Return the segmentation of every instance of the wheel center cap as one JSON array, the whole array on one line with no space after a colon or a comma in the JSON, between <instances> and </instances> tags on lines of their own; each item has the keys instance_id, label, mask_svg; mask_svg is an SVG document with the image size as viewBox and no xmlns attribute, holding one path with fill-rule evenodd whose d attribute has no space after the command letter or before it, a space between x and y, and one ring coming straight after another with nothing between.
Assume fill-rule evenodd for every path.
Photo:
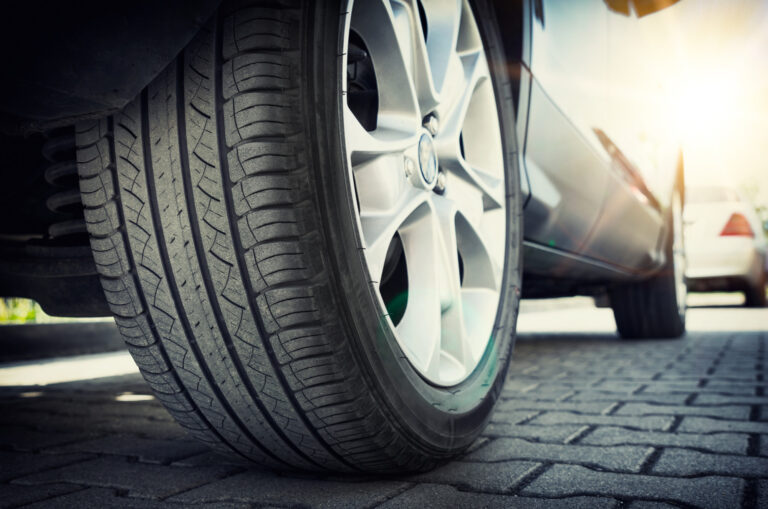
<instances>
[{"instance_id":1,"label":"wheel center cap","mask_svg":"<svg viewBox=\"0 0 768 509\"><path fill-rule=\"evenodd\" d=\"M426 185L431 188L436 182L438 171L438 163L433 141L432 137L428 132L423 132L420 138L418 146L418 154L419 166L421 177Z\"/></svg>"}]
</instances>

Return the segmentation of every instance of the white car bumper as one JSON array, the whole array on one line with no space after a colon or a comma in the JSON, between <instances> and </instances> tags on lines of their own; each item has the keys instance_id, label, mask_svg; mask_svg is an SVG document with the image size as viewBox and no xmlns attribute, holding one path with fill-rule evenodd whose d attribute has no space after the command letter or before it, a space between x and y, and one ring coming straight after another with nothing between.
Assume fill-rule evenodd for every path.
<instances>
[{"instance_id":1,"label":"white car bumper","mask_svg":"<svg viewBox=\"0 0 768 509\"><path fill-rule=\"evenodd\" d=\"M758 278L763 256L757 249L753 239L745 237L719 237L713 239L709 239L705 242L699 242L687 248L687 266L686 275L688 279L705 279L731 277L737 277L751 280Z\"/></svg>"}]
</instances>

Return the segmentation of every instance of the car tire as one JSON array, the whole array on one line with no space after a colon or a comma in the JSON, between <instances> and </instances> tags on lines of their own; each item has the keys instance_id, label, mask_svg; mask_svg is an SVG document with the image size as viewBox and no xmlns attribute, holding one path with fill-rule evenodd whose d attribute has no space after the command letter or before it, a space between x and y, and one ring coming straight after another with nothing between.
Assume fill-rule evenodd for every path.
<instances>
[{"instance_id":1,"label":"car tire","mask_svg":"<svg viewBox=\"0 0 768 509\"><path fill-rule=\"evenodd\" d=\"M669 210L666 249L666 262L663 268L650 278L645 280L615 287L610 291L610 299L619 335L627 339L656 339L681 337L685 332L685 319L687 290L684 275L685 262L682 229L682 196L676 190Z\"/></svg>"},{"instance_id":2,"label":"car tire","mask_svg":"<svg viewBox=\"0 0 768 509\"><path fill-rule=\"evenodd\" d=\"M767 278L765 269L761 270L761 271L759 280L755 284L749 285L749 283L745 292L745 307L754 307L759 308L768 306L768 299L766 295L766 290Z\"/></svg>"},{"instance_id":3,"label":"car tire","mask_svg":"<svg viewBox=\"0 0 768 509\"><path fill-rule=\"evenodd\" d=\"M347 58L345 5L307 1L225 3L177 58L131 104L108 118L78 124L76 139L81 192L93 253L110 308L141 373L170 413L195 437L215 448L278 470L393 472L424 471L466 450L484 428L500 394L511 355L521 284L521 209L511 88L491 2L477 1L469 10L483 39L479 51L486 59L498 118L503 177L498 191L504 205L500 274L483 350L461 378L447 385L429 380L405 354L376 278L372 277L361 232L359 203L346 146L349 136L343 116ZM461 268L459 295L472 280L472 266L460 243L452 261ZM446 199L431 190L425 200ZM418 296L406 302L418 309ZM448 191L455 176L448 170ZM437 343L441 363L445 352Z\"/></svg>"}]
</instances>

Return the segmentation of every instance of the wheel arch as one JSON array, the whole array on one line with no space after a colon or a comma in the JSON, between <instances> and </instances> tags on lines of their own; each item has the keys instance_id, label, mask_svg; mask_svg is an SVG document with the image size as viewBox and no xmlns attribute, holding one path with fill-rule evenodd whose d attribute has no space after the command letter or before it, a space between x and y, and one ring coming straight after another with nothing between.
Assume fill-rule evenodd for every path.
<instances>
[{"instance_id":1,"label":"wheel arch","mask_svg":"<svg viewBox=\"0 0 768 509\"><path fill-rule=\"evenodd\" d=\"M221 0L169 0L162 2L139 0L114 4L97 0L87 0L75 3L44 0L35 2L11 2L0 23L0 47L14 49L4 53L7 78L0 86L0 115L3 130L15 134L38 132L114 112L124 107L167 66L190 41L213 13Z\"/></svg>"}]
</instances>

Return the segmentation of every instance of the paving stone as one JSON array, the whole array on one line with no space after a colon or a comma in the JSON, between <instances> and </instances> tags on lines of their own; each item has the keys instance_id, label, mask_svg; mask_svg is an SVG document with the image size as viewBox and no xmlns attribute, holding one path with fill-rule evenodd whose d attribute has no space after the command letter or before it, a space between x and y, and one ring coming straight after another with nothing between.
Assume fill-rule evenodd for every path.
<instances>
[{"instance_id":1,"label":"paving stone","mask_svg":"<svg viewBox=\"0 0 768 509\"><path fill-rule=\"evenodd\" d=\"M564 424L608 425L623 426L631 428L650 430L666 430L673 424L673 417L650 416L646 417L641 417L590 415L582 415L569 412L547 412L532 420L530 424L548 425L548 426Z\"/></svg>"},{"instance_id":2,"label":"paving stone","mask_svg":"<svg viewBox=\"0 0 768 509\"><path fill-rule=\"evenodd\" d=\"M723 431L728 432L763 433L768 434L768 423L764 422L749 422L728 420L714 419L702 417L684 417L678 429L679 432L688 432L707 433Z\"/></svg>"},{"instance_id":3,"label":"paving stone","mask_svg":"<svg viewBox=\"0 0 768 509\"><path fill-rule=\"evenodd\" d=\"M186 439L188 436L181 426L173 421L162 421L146 419L139 414L135 416L126 416L118 418L106 418L102 416L94 416L88 418L55 414L46 414L40 411L32 412L22 410L22 411L0 414L0 426L30 427L44 432L61 433L87 433L93 436L99 436L107 434L131 434L153 438L174 439ZM88 426L83 425L88 422Z\"/></svg>"},{"instance_id":4,"label":"paving stone","mask_svg":"<svg viewBox=\"0 0 768 509\"><path fill-rule=\"evenodd\" d=\"M755 374L738 374L731 376L709 375L707 374L705 369L701 375L686 374L681 372L669 371L660 372L658 379L660 380L677 381L682 380L686 381L691 380L699 382L700 380L730 382L735 381L746 383L752 381L757 382L758 378Z\"/></svg>"},{"instance_id":5,"label":"paving stone","mask_svg":"<svg viewBox=\"0 0 768 509\"><path fill-rule=\"evenodd\" d=\"M206 446L197 442L174 440L159 440L127 436L120 436L117 435L53 448L49 452L83 452L118 455L137 457L139 461L151 463L168 463L209 451Z\"/></svg>"},{"instance_id":6,"label":"paving stone","mask_svg":"<svg viewBox=\"0 0 768 509\"><path fill-rule=\"evenodd\" d=\"M579 413L594 414L601 414L607 409L611 407L613 403L601 402L590 403L569 401L565 402L537 401L512 399L508 399L501 402L497 407L497 412L521 411L532 410L559 411L570 411Z\"/></svg>"},{"instance_id":7,"label":"paving stone","mask_svg":"<svg viewBox=\"0 0 768 509\"><path fill-rule=\"evenodd\" d=\"M485 437L481 437L476 439L464 453L465 456L474 452L484 447L490 443L492 439Z\"/></svg>"},{"instance_id":8,"label":"paving stone","mask_svg":"<svg viewBox=\"0 0 768 509\"><path fill-rule=\"evenodd\" d=\"M235 467L222 465L199 467L194 469L128 462L121 458L103 457L27 476L14 481L21 484L44 484L54 482L66 482L89 486L112 488L126 490L131 497L152 498L165 497L196 486L214 481L239 469ZM49 455L54 459L60 455Z\"/></svg>"},{"instance_id":9,"label":"paving stone","mask_svg":"<svg viewBox=\"0 0 768 509\"><path fill-rule=\"evenodd\" d=\"M768 396L751 396L745 395L731 396L719 394L699 394L693 401L693 405L721 405L725 404L748 405L768 405Z\"/></svg>"},{"instance_id":10,"label":"paving stone","mask_svg":"<svg viewBox=\"0 0 768 509\"><path fill-rule=\"evenodd\" d=\"M22 427L10 426L4 426L0 435L0 448L21 451L38 451L50 447L74 442L91 438L93 435L89 433L77 432L62 433L46 432Z\"/></svg>"},{"instance_id":11,"label":"paving stone","mask_svg":"<svg viewBox=\"0 0 768 509\"><path fill-rule=\"evenodd\" d=\"M698 506L704 508L719 509L723 507L735 507L740 503L745 484L745 480L712 476L696 478L678 478L593 471L584 467L572 465L554 465L537 478L522 491L522 496L562 497L577 494L586 494L610 497L635 498L673 502Z\"/></svg>"},{"instance_id":12,"label":"paving stone","mask_svg":"<svg viewBox=\"0 0 768 509\"><path fill-rule=\"evenodd\" d=\"M430 473L405 477L284 476L247 469L235 459L223 457L190 443L187 434L172 421L157 401L121 402L114 398L123 392L148 393L139 374L38 388L0 388L0 462L17 472L35 456L35 470L0 488L0 505L15 503L12 494L35 493L40 507L184 507L190 505L217 507L317 506L456 507L622 507L645 509L681 506L768 507L768 466L768 396L755 396L760 386L766 393L766 361L758 361L758 348L768 347L768 334L690 333L680 341L619 341L614 334L523 335L492 423L464 457ZM47 458L80 457L73 465L46 464ZM638 474L642 462L655 458L649 474ZM21 392L41 392L33 397L20 397ZM756 443L750 442L750 434L760 436Z\"/></svg>"},{"instance_id":13,"label":"paving stone","mask_svg":"<svg viewBox=\"0 0 768 509\"><path fill-rule=\"evenodd\" d=\"M605 390L615 392L625 392L630 394L640 390L641 388L645 387L648 382L609 379L600 382L599 384L592 386L593 389L600 390Z\"/></svg>"},{"instance_id":14,"label":"paving stone","mask_svg":"<svg viewBox=\"0 0 768 509\"><path fill-rule=\"evenodd\" d=\"M625 507L628 509L676 509L678 506L667 503L662 502L646 501L632 501Z\"/></svg>"},{"instance_id":15,"label":"paving stone","mask_svg":"<svg viewBox=\"0 0 768 509\"><path fill-rule=\"evenodd\" d=\"M521 425L517 425L506 423L497 423L491 422L483 432L483 436L494 437L504 437L525 438L548 442L562 442L582 429L582 426L577 425L555 426Z\"/></svg>"},{"instance_id":16,"label":"paving stone","mask_svg":"<svg viewBox=\"0 0 768 509\"><path fill-rule=\"evenodd\" d=\"M757 394L757 390L765 392L768 388L763 382L728 381L716 380L711 380L703 387L708 391L721 391L728 394L751 395Z\"/></svg>"},{"instance_id":17,"label":"paving stone","mask_svg":"<svg viewBox=\"0 0 768 509\"><path fill-rule=\"evenodd\" d=\"M653 466L652 472L662 475L683 476L714 475L721 475L747 477L768 477L768 458L750 457L741 456L703 453L695 451L676 449L668 449L663 451L661 455Z\"/></svg>"},{"instance_id":18,"label":"paving stone","mask_svg":"<svg viewBox=\"0 0 768 509\"><path fill-rule=\"evenodd\" d=\"M663 405L667 404L676 405L683 405L686 401L689 395L684 393L656 394L644 393L646 394L630 394L618 392L602 392L591 391L587 392L581 392L573 396L566 401L571 402L589 402L600 401L615 402L619 401L624 402L642 402Z\"/></svg>"},{"instance_id":19,"label":"paving stone","mask_svg":"<svg viewBox=\"0 0 768 509\"><path fill-rule=\"evenodd\" d=\"M768 507L768 480L759 480L757 490L757 502L756 507L761 508Z\"/></svg>"},{"instance_id":20,"label":"paving stone","mask_svg":"<svg viewBox=\"0 0 768 509\"><path fill-rule=\"evenodd\" d=\"M80 454L43 455L18 452L0 451L0 482L5 482L25 475L43 471L61 466L83 461L93 457L92 455Z\"/></svg>"},{"instance_id":21,"label":"paving stone","mask_svg":"<svg viewBox=\"0 0 768 509\"><path fill-rule=\"evenodd\" d=\"M400 481L377 481L343 482L318 479L306 479L280 476L260 471L248 471L190 490L168 499L168 501L182 503L186 505L219 502L236 502L285 505L290 506L300 505L320 508L365 507L380 503L399 494L409 488L410 484Z\"/></svg>"},{"instance_id":22,"label":"paving stone","mask_svg":"<svg viewBox=\"0 0 768 509\"><path fill-rule=\"evenodd\" d=\"M656 369L633 369L630 367L622 366L610 373L609 379L618 379L622 380L646 383L654 380L658 378L660 372Z\"/></svg>"},{"instance_id":23,"label":"paving stone","mask_svg":"<svg viewBox=\"0 0 768 509\"><path fill-rule=\"evenodd\" d=\"M519 411L498 411L493 414L491 418L492 422L515 424L525 421L541 413L541 410L521 410Z\"/></svg>"},{"instance_id":24,"label":"paving stone","mask_svg":"<svg viewBox=\"0 0 768 509\"><path fill-rule=\"evenodd\" d=\"M49 499L34 505L34 509L80 509L84 508L147 509L157 509L180 508L180 504L171 504L159 501L123 496L114 490L105 488L88 488L62 496ZM215 502L208 504L195 504L195 507L222 509L244 509L253 507L252 504L240 503ZM258 506L265 509L265 506Z\"/></svg>"},{"instance_id":25,"label":"paving stone","mask_svg":"<svg viewBox=\"0 0 768 509\"><path fill-rule=\"evenodd\" d=\"M482 463L454 461L430 472L413 476L409 476L404 479L410 482L422 482L442 484L449 484L466 490L496 493L507 493L512 492L515 486L527 475L537 467L539 463L528 461L506 461L494 463Z\"/></svg>"},{"instance_id":26,"label":"paving stone","mask_svg":"<svg viewBox=\"0 0 768 509\"><path fill-rule=\"evenodd\" d=\"M705 434L659 432L630 430L614 427L598 427L579 441L579 444L600 445L643 445L655 447L685 447L702 449L714 452L734 454L746 454L749 436L745 434L723 433Z\"/></svg>"},{"instance_id":27,"label":"paving stone","mask_svg":"<svg viewBox=\"0 0 768 509\"><path fill-rule=\"evenodd\" d=\"M504 394L517 393L524 393L529 392L537 388L541 387L541 382L535 380L525 379L521 377L514 378L512 375L505 383L504 388Z\"/></svg>"},{"instance_id":28,"label":"paving stone","mask_svg":"<svg viewBox=\"0 0 768 509\"><path fill-rule=\"evenodd\" d=\"M573 388L569 386L555 388L551 387L541 386L532 391L523 393L519 392L504 392L502 396L506 398L527 399L535 400L537 401L541 400L558 401L563 399L573 393Z\"/></svg>"},{"instance_id":29,"label":"paving stone","mask_svg":"<svg viewBox=\"0 0 768 509\"><path fill-rule=\"evenodd\" d=\"M524 508L529 509L587 509L616 508L620 504L614 499L599 497L569 497L557 499L552 499L478 493L460 491L450 486L434 484L420 484L380 505L376 509L418 509L458 507L492 509Z\"/></svg>"},{"instance_id":30,"label":"paving stone","mask_svg":"<svg viewBox=\"0 0 768 509\"><path fill-rule=\"evenodd\" d=\"M690 406L652 405L641 403L627 403L617 410L614 415L631 415L635 416L652 415L678 415L682 416L689 415L717 417L733 419L747 420L750 416L750 407L745 405L713 406Z\"/></svg>"},{"instance_id":31,"label":"paving stone","mask_svg":"<svg viewBox=\"0 0 768 509\"><path fill-rule=\"evenodd\" d=\"M64 494L82 489L76 485L66 484L50 484L42 486L24 486L13 484L0 484L0 508L11 507L16 507Z\"/></svg>"},{"instance_id":32,"label":"paving stone","mask_svg":"<svg viewBox=\"0 0 768 509\"><path fill-rule=\"evenodd\" d=\"M610 470L634 472L639 472L643 462L653 449L649 447L637 447L627 446L605 447L574 445L564 445L537 443L519 439L509 438L499 438L480 450L464 458L465 461L482 461L527 460L543 462L574 463Z\"/></svg>"},{"instance_id":33,"label":"paving stone","mask_svg":"<svg viewBox=\"0 0 768 509\"><path fill-rule=\"evenodd\" d=\"M702 387L698 387L698 382L684 382L652 382L643 389L642 393L668 393L679 392L707 394L750 395L755 395L755 384L743 384L723 382L711 382Z\"/></svg>"},{"instance_id":34,"label":"paving stone","mask_svg":"<svg viewBox=\"0 0 768 509\"><path fill-rule=\"evenodd\" d=\"M209 449L208 451L192 456L186 458L182 458L171 463L172 466L194 467L201 466L230 464L228 465L250 466L251 464L235 455L231 455L220 454Z\"/></svg>"},{"instance_id":35,"label":"paving stone","mask_svg":"<svg viewBox=\"0 0 768 509\"><path fill-rule=\"evenodd\" d=\"M736 362L730 365L719 364L713 368L712 374L721 377L732 377L736 375L741 371L746 375L745 378L750 378L760 373L761 369L756 369L757 365L748 359L746 359L740 363Z\"/></svg>"}]
</instances>

